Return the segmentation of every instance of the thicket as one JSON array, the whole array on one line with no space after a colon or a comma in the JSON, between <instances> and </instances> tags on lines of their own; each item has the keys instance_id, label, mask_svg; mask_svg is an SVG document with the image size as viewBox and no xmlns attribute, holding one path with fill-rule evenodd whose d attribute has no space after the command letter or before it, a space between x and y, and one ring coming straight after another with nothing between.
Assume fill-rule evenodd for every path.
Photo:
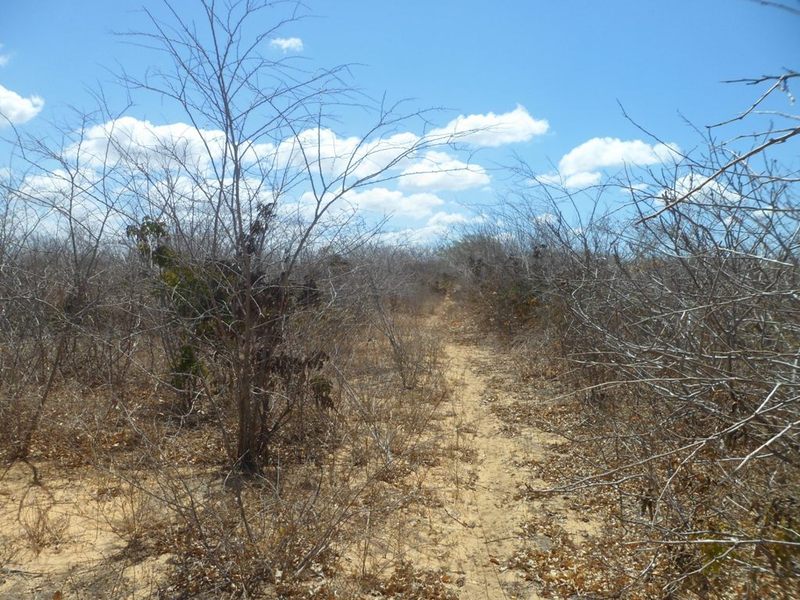
<instances>
[{"instance_id":1,"label":"thicket","mask_svg":"<svg viewBox=\"0 0 800 600\"><path fill-rule=\"evenodd\" d=\"M800 443L798 439L800 376L800 212L796 170L763 154L800 131L790 120L784 129L777 127L753 136L753 145L743 150L708 138L707 153L677 156L674 164L642 180L620 179L588 195L545 184L531 184L536 175L524 166L519 171L528 185L519 200L508 204L501 224L471 232L447 251L461 272L474 308L511 341L525 344L561 359L561 380L572 390L563 401L572 406L573 418L552 421L548 426L571 440L575 453L569 475L553 493L611 491L609 505L623 540L618 559L607 557L589 568L619 569L625 576L626 590L659 589L666 594L696 593L704 597L738 593L754 597L797 593L800 570L800 534L798 530ZM770 79L768 93L783 88L796 72ZM630 200L620 209L622 195Z\"/></svg>"},{"instance_id":2,"label":"thicket","mask_svg":"<svg viewBox=\"0 0 800 600\"><path fill-rule=\"evenodd\" d=\"M125 73L120 80L130 95L151 94L188 124L171 130L126 117L105 104L48 137L11 132L12 168L0 174L0 451L4 465L28 464L33 483L20 504L38 515L32 531L47 532L53 497L38 494L42 464L89 469L89 479L109 479L101 500L111 502L108 519L128 546L122 554L133 561L170 553L174 569L157 591L165 597L246 597L307 592L300 582L318 576L359 543L362 571L352 580L369 586L391 566L370 561L372 534L383 518L405 503L408 491L397 483L424 458L419 437L444 395L438 339L419 326L442 293L436 261L424 252L381 245L378 226L365 226L348 204L348 194L397 173L391 170L401 161L452 140L422 135L399 143L390 139L397 130L424 128L424 114L362 98L347 86L344 67L306 73L289 59L273 59L260 53L281 28L297 18L298 4L265 2L203 3L202 20L188 23L168 4L166 21L151 15L151 30L130 37L154 53L154 68L140 79ZM357 104L374 120L363 137L345 150L328 144L336 109ZM37 553L48 536L35 534ZM275 26L256 29L257 19Z\"/></svg>"},{"instance_id":3,"label":"thicket","mask_svg":"<svg viewBox=\"0 0 800 600\"><path fill-rule=\"evenodd\" d=\"M0 351L0 447L5 468L19 460L31 467L34 482L48 486L52 471L39 472L45 462L70 470L91 468L90 480L108 495L110 525L128 545L124 554L136 560L169 552L175 569L160 585L163 597L228 596L308 593L307 581L334 567L342 551L356 546L371 554L372 537L383 519L402 506L408 492L394 483L426 457L419 439L446 393L441 375L439 340L420 325L442 299L437 262L416 252L366 243L346 254L316 251L299 261L296 277L280 279L280 272L259 275L251 282L258 305L253 387L257 469L241 469L237 441L240 426L231 363L241 316L241 275L229 261L186 261L166 225L144 220L109 247L101 243L70 258L69 244L6 236L0 286L3 304ZM39 552L59 539L46 534L56 525L48 499L40 501L35 485L20 505L39 514L30 542ZM363 570L354 581L379 582L390 562L379 566L365 555ZM73 288L75 264L89 265L79 293Z\"/></svg>"}]
</instances>

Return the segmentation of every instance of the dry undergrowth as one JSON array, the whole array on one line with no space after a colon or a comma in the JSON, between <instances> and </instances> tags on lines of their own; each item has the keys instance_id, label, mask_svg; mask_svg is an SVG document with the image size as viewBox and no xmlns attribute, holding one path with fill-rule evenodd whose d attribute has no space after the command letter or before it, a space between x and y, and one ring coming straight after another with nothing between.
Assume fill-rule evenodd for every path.
<instances>
[{"instance_id":1,"label":"dry undergrowth","mask_svg":"<svg viewBox=\"0 0 800 600\"><path fill-rule=\"evenodd\" d=\"M509 561L509 567L522 570L531 580L539 583L543 596L556 598L587 597L661 598L758 597L793 598L800 591L795 580L766 572L745 578L734 569L707 569L685 579L677 595L671 591L677 574L690 570L687 561L697 560L679 546L664 550L648 540L651 535L649 506L639 484L613 471L616 437L603 428L605 413L585 395L571 393L574 375L566 372L553 357L531 350L530 341L514 352L514 369L520 376L509 392L518 397L513 403L496 410L506 425L506 434L514 435L527 426L560 438L543 459L518 465L527 471L534 483L526 483L520 496L538 505L560 498L578 512L601 522L601 533L575 542L559 523L559 515L546 510L537 513L526 528L534 535L544 535L547 541L546 548L520 552ZM616 418L632 421L648 418L642 414L615 414ZM599 470L611 470L610 477L596 479ZM530 403L531 394L550 400ZM727 590L724 596L713 595L720 589ZM619 402L617 410L624 408L624 402ZM582 481L587 485L572 485Z\"/></svg>"},{"instance_id":2,"label":"dry undergrowth","mask_svg":"<svg viewBox=\"0 0 800 600\"><path fill-rule=\"evenodd\" d=\"M371 539L391 515L418 496L420 473L438 461L436 444L420 433L429 427L446 395L438 339L420 326L431 312L428 306L419 314L395 314L391 340L379 329L365 327L354 344L350 358L335 371L334 408L312 407L285 430L261 476L247 479L227 471L229 438L235 423L214 417L213 406L200 407L192 420L176 417L163 400L163 391L145 381L127 391L125 401L112 402L100 389L78 389L67 384L54 390L28 461L9 464L2 475L0 525L0 595L86 598L357 597L374 592L399 598L452 597L438 594L435 574L414 568L399 556L386 558L381 564L359 560L374 549Z\"/></svg>"},{"instance_id":3,"label":"dry undergrowth","mask_svg":"<svg viewBox=\"0 0 800 600\"><path fill-rule=\"evenodd\" d=\"M136 401L108 409L100 398L82 405L83 420L68 420L77 394L65 393L65 402L52 404L30 463L15 463L3 476L0 522L0 592L10 598L37 590L42 598L60 592L82 598L216 598L220 597L453 599L474 597L480 589L512 598L648 598L668 596L665 585L686 559L679 553L655 552L645 540L647 509L635 484L574 486L568 484L593 475L609 458L608 438L599 436L586 398L571 394L561 364L544 352L546 340L509 350L469 325L449 304L443 316L395 314L390 341L384 328L366 329L339 375L334 413L309 411L275 447L272 461L258 479L244 479L226 470L226 429L234 426L206 417L189 422L173 417L153 388ZM744 596L753 585L784 598L792 597L786 581L730 581L732 574L716 570L688 582L681 598L707 598L709 587L727 585L731 597ZM398 344L408 357L418 357L412 386L398 363ZM439 338L445 329L449 338L445 353ZM475 580L495 577L498 588ZM500 530L504 541L486 535Z\"/></svg>"}]
</instances>

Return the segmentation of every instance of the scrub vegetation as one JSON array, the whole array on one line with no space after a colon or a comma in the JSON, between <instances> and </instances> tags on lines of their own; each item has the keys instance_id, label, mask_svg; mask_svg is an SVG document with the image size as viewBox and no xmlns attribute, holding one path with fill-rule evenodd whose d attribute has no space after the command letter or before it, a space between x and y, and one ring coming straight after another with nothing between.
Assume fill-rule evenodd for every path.
<instances>
[{"instance_id":1,"label":"scrub vegetation","mask_svg":"<svg viewBox=\"0 0 800 600\"><path fill-rule=\"evenodd\" d=\"M251 1L220 5L203 0L205 21L188 23L176 12L131 39L159 54L166 68L120 78L130 94L154 95L189 124L182 133L155 127L143 134L105 103L47 138L13 133L14 168L0 174L0 595L9 598L796 598L800 592L800 214L797 164L775 158L800 139L797 114L772 111L770 127L743 137L737 129L777 97L788 97L800 74L790 70L737 83L754 88L754 105L708 129L691 153L670 147L669 161L578 191L541 178L523 162L509 168L509 194L448 239L428 246L401 243L351 209L347 200L374 183L403 177L403 161L458 144L476 131L443 132L428 125L435 114L369 100L353 90L346 67L306 73L288 59L266 59L258 50L296 17L292 4ZM374 121L345 147L328 144L339 111L357 106ZM251 23L268 15L275 27L258 33ZM410 138L397 131L431 131Z\"/></svg>"}]
</instances>

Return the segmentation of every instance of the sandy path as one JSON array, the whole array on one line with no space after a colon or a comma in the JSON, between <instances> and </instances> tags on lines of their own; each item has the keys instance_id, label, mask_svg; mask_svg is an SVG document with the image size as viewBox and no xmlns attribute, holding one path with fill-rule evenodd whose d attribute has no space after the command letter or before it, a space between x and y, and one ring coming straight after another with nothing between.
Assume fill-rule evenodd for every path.
<instances>
[{"instance_id":1,"label":"sandy path","mask_svg":"<svg viewBox=\"0 0 800 600\"><path fill-rule=\"evenodd\" d=\"M535 585L519 571L507 568L506 563L516 551L534 542L523 533L521 525L530 521L529 512L536 507L518 494L528 475L513 463L539 458L547 448L546 434L529 429L511 437L503 433L503 423L492 408L508 401L496 378L509 377L496 368L503 357L494 355L488 345L452 339L445 344L446 364L445 374L451 394L449 401L441 408L441 448L445 460L428 473L426 484L435 493L440 503L420 508L403 519L404 555L418 567L446 572L460 599L538 599ZM441 330L449 326L441 316L433 326Z\"/></svg>"},{"instance_id":2,"label":"sandy path","mask_svg":"<svg viewBox=\"0 0 800 600\"><path fill-rule=\"evenodd\" d=\"M466 443L474 452L473 463L465 465L464 480L469 484L463 487L458 484L445 495L445 510L469 526L456 531L452 540L457 551L455 568L464 576L464 586L460 595L464 599L535 598L532 590L526 590L514 573L501 566L522 542L518 525L527 519L529 504L516 498L519 479L511 462L513 457L531 453L532 447L521 447L522 439L501 436L501 422L490 410L491 390L484 378L477 370L478 365L490 361L492 357L484 350L469 345L448 344L445 348L450 361L447 376L454 396L451 416L454 433L460 443Z\"/></svg>"}]
</instances>

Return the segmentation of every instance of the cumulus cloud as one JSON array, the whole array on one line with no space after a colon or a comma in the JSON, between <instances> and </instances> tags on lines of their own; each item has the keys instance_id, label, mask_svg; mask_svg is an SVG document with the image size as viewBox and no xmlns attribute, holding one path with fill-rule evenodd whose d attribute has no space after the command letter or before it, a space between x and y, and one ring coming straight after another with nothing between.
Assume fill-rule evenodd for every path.
<instances>
[{"instance_id":1,"label":"cumulus cloud","mask_svg":"<svg viewBox=\"0 0 800 600\"><path fill-rule=\"evenodd\" d=\"M306 161L313 166L313 170L320 172L329 179L340 176L346 173L350 181L391 169L400 169L405 161L410 159L411 152L420 142L419 136L410 132L401 132L382 138L377 138L366 142L357 136L342 137L327 128L312 128L301 131L295 136L284 140L278 145L276 164L304 168Z\"/></svg>"},{"instance_id":2,"label":"cumulus cloud","mask_svg":"<svg viewBox=\"0 0 800 600\"><path fill-rule=\"evenodd\" d=\"M24 97L5 87L0 84L0 126L9 123L16 125L26 123L38 115L44 107L44 100L40 97L35 95L27 97Z\"/></svg>"},{"instance_id":3,"label":"cumulus cloud","mask_svg":"<svg viewBox=\"0 0 800 600\"><path fill-rule=\"evenodd\" d=\"M478 165L471 165L463 162L442 151L428 151L421 159L413 163L402 172L399 185L404 188L425 189L432 191L457 191L489 185L490 180L489 176L484 168Z\"/></svg>"},{"instance_id":4,"label":"cumulus cloud","mask_svg":"<svg viewBox=\"0 0 800 600\"><path fill-rule=\"evenodd\" d=\"M588 187L599 184L603 175L599 172L580 172L570 175L566 175L562 173L550 173L538 176L537 180L542 183L563 186L569 189L576 189Z\"/></svg>"},{"instance_id":5,"label":"cumulus cloud","mask_svg":"<svg viewBox=\"0 0 800 600\"><path fill-rule=\"evenodd\" d=\"M654 199L657 204L667 204L685 196L684 202L695 204L710 204L722 202L729 204L737 204L744 199L738 192L726 186L718 180L707 181L707 176L693 172L677 177L671 187L663 188ZM702 189L696 189L702 185Z\"/></svg>"},{"instance_id":6,"label":"cumulus cloud","mask_svg":"<svg viewBox=\"0 0 800 600\"><path fill-rule=\"evenodd\" d=\"M39 233L56 236L78 230L81 234L96 237L103 232L119 233L124 229L125 217L121 208L114 205L105 194L98 191L102 184L103 176L89 168L80 168L69 172L60 168L51 171L25 175L12 197L21 200L26 209L25 224Z\"/></svg>"},{"instance_id":7,"label":"cumulus cloud","mask_svg":"<svg viewBox=\"0 0 800 600\"><path fill-rule=\"evenodd\" d=\"M379 186L347 191L334 205L327 209L323 218L323 222L336 222L356 214L366 218L379 219L386 217L399 218L404 220L419 221L429 217L438 209L445 204L444 200L432 193L427 192L406 194L402 191ZM298 202L294 205L289 201L283 204L283 210L288 213L297 214L306 219L313 218L317 209L316 198L310 190L302 194Z\"/></svg>"},{"instance_id":8,"label":"cumulus cloud","mask_svg":"<svg viewBox=\"0 0 800 600\"><path fill-rule=\"evenodd\" d=\"M532 219L534 223L546 225L554 224L559 220L555 215L551 213L546 212L535 216Z\"/></svg>"},{"instance_id":9,"label":"cumulus cloud","mask_svg":"<svg viewBox=\"0 0 800 600\"><path fill-rule=\"evenodd\" d=\"M428 244L443 240L457 229L459 225L485 222L486 218L481 215L468 215L442 211L438 211L427 219L424 225L419 227L407 228L382 234L381 238L387 242L397 242L419 244Z\"/></svg>"},{"instance_id":10,"label":"cumulus cloud","mask_svg":"<svg viewBox=\"0 0 800 600\"><path fill-rule=\"evenodd\" d=\"M246 150L243 178L251 177L256 184L263 183L264 172L279 175L284 168L297 192L294 201L284 197L280 211L302 217L314 212L315 203L307 177L313 178L317 193L324 190L323 202L332 198L340 190L358 182L358 189L346 193L326 218L339 218L356 212L421 221L433 219L423 227L448 227L465 221L456 213L441 212L445 201L436 193L485 187L492 182L485 167L465 162L455 154L432 148L428 138L409 131L396 131L384 136L366 140L355 136L342 136L330 128L312 127L282 139L255 142ZM121 160L145 169L151 177L145 191L156 204L164 202L196 215L218 184L210 167L226 153L225 132L215 129L201 129L185 123L157 124L130 116L125 116L89 128L82 132L81 144L72 146L73 158L80 150L82 162L94 168ZM449 131L464 135L464 139L487 145L527 139L535 129L525 124L536 123L521 106L515 111L503 114L473 115L455 120L448 125ZM272 199L272 189L246 189L247 197ZM492 130L473 132L471 128L485 126ZM510 123L520 126L512 132Z\"/></svg>"},{"instance_id":11,"label":"cumulus cloud","mask_svg":"<svg viewBox=\"0 0 800 600\"><path fill-rule=\"evenodd\" d=\"M340 136L330 128L309 128L274 144L268 141L253 143L245 147L243 155L246 167L257 162L269 169L309 170L314 176L324 177L329 185L346 174L349 183L385 171L388 177L396 177L411 161L414 148L421 143L420 137L410 132L400 132L384 137L366 141L354 136ZM85 160L89 159L96 165L115 161L124 157L157 169L184 167L206 173L213 161L219 160L226 151L225 133L217 129L200 129L181 122L159 125L127 115L89 128L83 134L81 144L72 146L73 152L81 151Z\"/></svg>"},{"instance_id":12,"label":"cumulus cloud","mask_svg":"<svg viewBox=\"0 0 800 600\"><path fill-rule=\"evenodd\" d=\"M484 114L460 115L445 126L430 132L436 136L452 136L457 141L477 146L495 147L511 143L526 142L538 135L542 135L548 131L549 127L548 121L533 118L523 106L518 105L514 110L506 113L498 114L491 112Z\"/></svg>"},{"instance_id":13,"label":"cumulus cloud","mask_svg":"<svg viewBox=\"0 0 800 600\"><path fill-rule=\"evenodd\" d=\"M155 125L146 120L140 120L134 117L126 116L89 128L84 134L80 148L83 153L95 163L115 160L124 155L135 160L157 159L163 165L176 162L184 165L201 168L212 160L221 157L224 150L225 133L220 130L205 130L183 123L175 123L163 125ZM77 144L72 150L77 151Z\"/></svg>"},{"instance_id":14,"label":"cumulus cloud","mask_svg":"<svg viewBox=\"0 0 800 600\"><path fill-rule=\"evenodd\" d=\"M461 190L484 186L491 181L484 167L466 163L444 152L430 150L421 154L419 150L446 137L473 145L494 146L528 139L547 130L547 122L534 120L522 106L508 113L460 116L443 128L432 131L425 137L409 131L401 131L366 141L357 136L342 136L326 127L308 128L274 143L253 143L246 151L247 162L266 161L273 168L305 169L307 165L330 183L345 174L350 182L384 172L387 177L399 177L403 188L417 190ZM158 125L128 115L90 128L85 133L81 149L100 163L126 156L164 167L178 164L202 169L221 157L225 150L225 134L221 130L196 128L182 122Z\"/></svg>"},{"instance_id":15,"label":"cumulus cloud","mask_svg":"<svg viewBox=\"0 0 800 600\"><path fill-rule=\"evenodd\" d=\"M405 194L401 191L380 187L375 187L360 191L354 191L345 195L345 201L357 210L420 219L432 214L434 209L444 204L443 200L434 194L426 192L422 193Z\"/></svg>"},{"instance_id":16,"label":"cumulus cloud","mask_svg":"<svg viewBox=\"0 0 800 600\"><path fill-rule=\"evenodd\" d=\"M302 39L297 37L290 37L288 38L275 38L270 41L270 46L280 49L283 53L294 52L303 52L304 46Z\"/></svg>"},{"instance_id":17,"label":"cumulus cloud","mask_svg":"<svg viewBox=\"0 0 800 600\"><path fill-rule=\"evenodd\" d=\"M596 185L602 180L602 169L626 166L642 167L666 162L676 159L680 150L677 145L660 143L652 145L640 140L625 140L609 137L595 137L574 148L564 155L559 162L557 173L550 173L537 177L540 182L551 184L558 184L570 189L578 189Z\"/></svg>"},{"instance_id":18,"label":"cumulus cloud","mask_svg":"<svg viewBox=\"0 0 800 600\"><path fill-rule=\"evenodd\" d=\"M676 156L678 149L675 144L659 144L651 145L639 140L624 141L618 138L605 137L603 138L593 138L571 150L559 162L559 171L567 176L588 172L593 172L603 168L618 167L625 165L644 166L665 162Z\"/></svg>"},{"instance_id":19,"label":"cumulus cloud","mask_svg":"<svg viewBox=\"0 0 800 600\"><path fill-rule=\"evenodd\" d=\"M598 184L602 178L601 172L579 172L566 177L564 181L565 186L570 189L574 189L593 186Z\"/></svg>"},{"instance_id":20,"label":"cumulus cloud","mask_svg":"<svg viewBox=\"0 0 800 600\"><path fill-rule=\"evenodd\" d=\"M461 213L450 213L442 211L439 211L428 219L427 224L429 226L447 226L447 227L460 224L465 224L471 222L471 218Z\"/></svg>"}]
</instances>

